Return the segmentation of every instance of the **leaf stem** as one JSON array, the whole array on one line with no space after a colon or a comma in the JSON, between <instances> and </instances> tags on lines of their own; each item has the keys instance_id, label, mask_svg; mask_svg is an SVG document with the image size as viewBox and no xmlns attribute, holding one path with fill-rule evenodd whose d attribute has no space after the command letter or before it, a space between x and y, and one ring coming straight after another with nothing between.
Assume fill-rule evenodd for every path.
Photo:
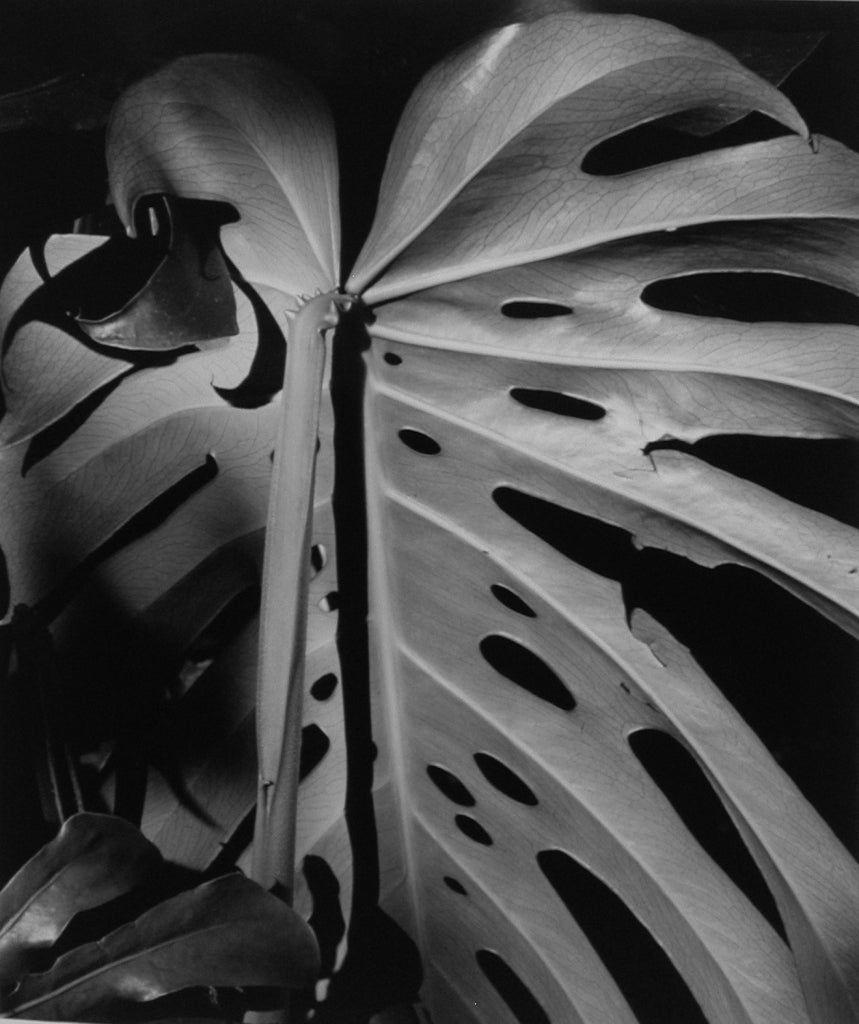
<instances>
[{"instance_id":1,"label":"leaf stem","mask_svg":"<svg viewBox=\"0 0 859 1024\"><path fill-rule=\"evenodd\" d=\"M283 899L292 901L296 810L299 765L316 451L326 349L324 332L337 325L339 308L349 302L348 298L333 292L304 299L297 313L288 313L290 324L282 401L282 417L275 453L269 505L263 573L257 693L257 739L259 784L252 866L252 877L266 888L274 888Z\"/></svg>"}]
</instances>

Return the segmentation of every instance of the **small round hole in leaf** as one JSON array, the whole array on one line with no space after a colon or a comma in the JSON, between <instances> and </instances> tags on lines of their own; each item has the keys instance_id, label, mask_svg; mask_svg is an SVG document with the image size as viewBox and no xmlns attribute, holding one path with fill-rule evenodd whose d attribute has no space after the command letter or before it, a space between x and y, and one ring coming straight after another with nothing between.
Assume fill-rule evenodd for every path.
<instances>
[{"instance_id":1,"label":"small round hole in leaf","mask_svg":"<svg viewBox=\"0 0 859 1024\"><path fill-rule=\"evenodd\" d=\"M310 693L313 698L318 701L325 701L329 699L335 691L338 684L338 677L333 673L326 673L312 684L310 688Z\"/></svg>"},{"instance_id":2,"label":"small round hole in leaf","mask_svg":"<svg viewBox=\"0 0 859 1024\"><path fill-rule=\"evenodd\" d=\"M483 752L474 753L474 759L479 769L490 784L496 789L513 800L529 806L536 806L539 801L532 789L511 769L498 759L491 755Z\"/></svg>"},{"instance_id":3,"label":"small round hole in leaf","mask_svg":"<svg viewBox=\"0 0 859 1024\"><path fill-rule=\"evenodd\" d=\"M572 307L564 304L543 300L513 300L504 303L501 308L502 315L508 318L525 320L553 318L571 315L574 311Z\"/></svg>"},{"instance_id":4,"label":"small round hole in leaf","mask_svg":"<svg viewBox=\"0 0 859 1024\"><path fill-rule=\"evenodd\" d=\"M592 421L597 421L605 417L607 411L598 404L559 391L525 388L514 388L509 392L513 399L526 407L567 417Z\"/></svg>"},{"instance_id":5,"label":"small round hole in leaf","mask_svg":"<svg viewBox=\"0 0 859 1024\"><path fill-rule=\"evenodd\" d=\"M500 584L492 584L490 588L492 594L501 604L520 615L531 618L535 618L536 614L530 606L512 590Z\"/></svg>"},{"instance_id":6,"label":"small round hole in leaf","mask_svg":"<svg viewBox=\"0 0 859 1024\"><path fill-rule=\"evenodd\" d=\"M533 695L561 710L570 711L575 708L576 702L572 694L554 671L536 654L517 641L503 635L490 635L480 642L480 651L487 662L500 674Z\"/></svg>"},{"instance_id":7,"label":"small round hole in leaf","mask_svg":"<svg viewBox=\"0 0 859 1024\"><path fill-rule=\"evenodd\" d=\"M319 573L325 566L327 562L327 551L324 545L320 544L315 544L311 546L310 555L311 567L315 573Z\"/></svg>"},{"instance_id":8,"label":"small round hole in leaf","mask_svg":"<svg viewBox=\"0 0 859 1024\"><path fill-rule=\"evenodd\" d=\"M460 895L467 895L467 889L457 880L450 876L444 876L443 881L450 890Z\"/></svg>"},{"instance_id":9,"label":"small round hole in leaf","mask_svg":"<svg viewBox=\"0 0 859 1024\"><path fill-rule=\"evenodd\" d=\"M383 356L384 361L391 366L397 366L403 363L402 357L395 353L390 352L386 352Z\"/></svg>"},{"instance_id":10,"label":"small round hole in leaf","mask_svg":"<svg viewBox=\"0 0 859 1024\"><path fill-rule=\"evenodd\" d=\"M337 591L329 591L318 603L318 607L324 612L334 612L339 606L339 595Z\"/></svg>"},{"instance_id":11,"label":"small round hole in leaf","mask_svg":"<svg viewBox=\"0 0 859 1024\"><path fill-rule=\"evenodd\" d=\"M309 724L302 729L299 763L299 777L300 781L307 777L321 762L330 747L330 740L324 731L316 724Z\"/></svg>"},{"instance_id":12,"label":"small round hole in leaf","mask_svg":"<svg viewBox=\"0 0 859 1024\"><path fill-rule=\"evenodd\" d=\"M450 800L458 805L467 807L474 806L476 802L471 793L458 777L447 769L437 764L427 765L427 775L440 791Z\"/></svg>"},{"instance_id":13,"label":"small round hole in leaf","mask_svg":"<svg viewBox=\"0 0 859 1024\"><path fill-rule=\"evenodd\" d=\"M492 838L486 830L473 818L467 815L461 814L457 814L454 819L457 826L463 834L475 842L485 846L489 846L493 844Z\"/></svg>"},{"instance_id":14,"label":"small round hole in leaf","mask_svg":"<svg viewBox=\"0 0 859 1024\"><path fill-rule=\"evenodd\" d=\"M436 455L440 453L441 447L435 440L428 435L420 431L410 428L404 428L400 430L398 435L401 441L409 448L417 453L425 455Z\"/></svg>"}]
</instances>

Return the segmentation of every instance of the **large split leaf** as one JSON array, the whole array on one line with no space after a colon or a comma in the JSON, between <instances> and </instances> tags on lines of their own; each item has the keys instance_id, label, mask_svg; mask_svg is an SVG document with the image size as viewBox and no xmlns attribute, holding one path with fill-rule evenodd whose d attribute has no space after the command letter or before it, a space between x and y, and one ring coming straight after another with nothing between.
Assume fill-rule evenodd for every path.
<instances>
[{"instance_id":1,"label":"large split leaf","mask_svg":"<svg viewBox=\"0 0 859 1024\"><path fill-rule=\"evenodd\" d=\"M663 548L709 566L732 562L764 574L848 630L857 631L856 536L849 528L665 443L726 434L856 438L856 329L852 322L792 325L661 311L642 295L651 282L709 273L784 273L857 293L857 157L826 139L817 154L795 135L606 176L588 173L587 155L597 144L646 120L712 104L761 110L802 134L805 128L777 94L706 45L647 22L562 18L505 30L435 69L411 100L389 156L376 224L349 282L375 308L366 403L374 621L378 633L378 729L390 742L375 781L379 818L402 822L403 848L390 856L388 900L423 939L433 1007L444 1019L498 1019L517 976L551 1020L631 1020L624 996L569 913L544 865L562 852L616 892L667 952L712 1021L851 1020L859 998L854 970L859 883L856 865L681 646L637 614L630 629L618 577L574 536L595 520L618 527L639 546ZM667 730L692 751L738 827L776 899L793 953L703 853L637 759L628 739L637 729Z\"/></svg>"},{"instance_id":2,"label":"large split leaf","mask_svg":"<svg viewBox=\"0 0 859 1024\"><path fill-rule=\"evenodd\" d=\"M442 63L418 87L393 140L373 228L346 286L370 308L370 343L352 325L335 338L333 375L325 378L316 479L303 726L307 751L328 749L300 786L296 847L305 860L296 905L314 911L313 867L325 860L347 909L352 885L343 806L347 767L340 679L361 683L361 658L341 658L367 612L376 759L373 780L382 906L417 940L424 959L426 1001L444 1021L665 1021L605 965L611 958L577 896L589 884L619 898L656 960L666 955L679 973L684 1021L702 1014L714 1024L849 1024L859 1009L859 874L855 863L726 697L659 618L631 606L626 578L636 551L646 547L712 570L727 564L768 580L844 630L857 633L856 536L845 523L703 457L705 441L723 438L856 438L857 156L830 139L814 140L786 98L713 45L643 18L560 15L499 31ZM246 410L224 400L257 363L267 325L299 294L336 283L333 144L318 103L294 78L242 58L185 58L129 92L111 122L112 181L127 225L137 197L160 191L233 203L241 219L223 230L227 255L259 291L239 301L240 336L224 348L182 355L174 365L134 370L107 395L98 391L129 369L40 321L15 326L6 379L28 380L43 358L48 395L9 393L3 541L15 601L42 602L82 560L88 574L55 627L65 647L106 604L118 606L170 672L255 575L277 404ZM159 748L176 750L212 701L219 713L176 763L186 799L155 777L143 813L150 834L186 864L206 865L253 804L254 631L243 627L153 731ZM686 753L742 838L777 909L765 912L698 841L640 755L640 738L655 735ZM645 122L701 111L760 111L784 126L785 136L668 161L603 170L599 148ZM103 550L141 508L199 469L212 454L218 476L174 505L148 534ZM785 277L801 295L823 288L826 302L797 317L758 310L756 296ZM90 398L97 405L39 460L24 443ZM34 279L22 261L7 286L12 308ZM84 380L54 372L46 352L62 351ZM731 300L700 301L715 280Z\"/></svg>"}]
</instances>

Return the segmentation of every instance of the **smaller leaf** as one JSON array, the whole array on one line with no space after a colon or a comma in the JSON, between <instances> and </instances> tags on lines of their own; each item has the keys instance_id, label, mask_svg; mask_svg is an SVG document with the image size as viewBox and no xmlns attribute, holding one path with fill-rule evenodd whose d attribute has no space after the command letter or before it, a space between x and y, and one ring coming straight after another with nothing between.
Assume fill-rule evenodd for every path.
<instances>
[{"instance_id":1,"label":"smaller leaf","mask_svg":"<svg viewBox=\"0 0 859 1024\"><path fill-rule=\"evenodd\" d=\"M256 986L298 988L312 984L319 970L319 950L312 930L292 909L251 881L238 874L217 879L166 901L98 941L80 947L60 957L50 971L25 977L13 995L13 1016L46 1020L86 1020L116 1000L148 1001L192 986Z\"/></svg>"},{"instance_id":2,"label":"smaller leaf","mask_svg":"<svg viewBox=\"0 0 859 1024\"><path fill-rule=\"evenodd\" d=\"M67 820L57 836L24 865L0 892L0 983L9 983L20 972L27 951L52 945L75 914L106 902L138 885L161 860L158 850L135 828L121 819L105 815L85 813L75 815Z\"/></svg>"},{"instance_id":3,"label":"smaller leaf","mask_svg":"<svg viewBox=\"0 0 859 1024\"><path fill-rule=\"evenodd\" d=\"M192 204L164 197L163 201L170 233L168 250L155 270L140 290L118 311L98 320L77 317L78 323L89 336L102 344L125 349L164 350L237 334L236 307L231 281L224 257L219 247L217 223Z\"/></svg>"}]
</instances>

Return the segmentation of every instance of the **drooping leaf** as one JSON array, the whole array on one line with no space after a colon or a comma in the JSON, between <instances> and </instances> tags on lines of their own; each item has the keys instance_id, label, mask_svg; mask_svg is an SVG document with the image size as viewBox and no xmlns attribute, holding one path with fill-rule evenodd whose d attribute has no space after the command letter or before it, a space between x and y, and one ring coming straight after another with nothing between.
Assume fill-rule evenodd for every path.
<instances>
[{"instance_id":1,"label":"drooping leaf","mask_svg":"<svg viewBox=\"0 0 859 1024\"><path fill-rule=\"evenodd\" d=\"M225 251L248 279L294 294L331 289L338 281L339 225L337 210L337 162L334 136L325 104L309 85L275 63L243 56L212 55L181 59L130 89L116 106L109 129L108 154L116 208L127 228L132 231L134 206L142 195L161 193L234 204L241 220L222 229Z\"/></svg>"},{"instance_id":2,"label":"drooping leaf","mask_svg":"<svg viewBox=\"0 0 859 1024\"><path fill-rule=\"evenodd\" d=\"M29 951L52 945L75 914L103 903L143 883L161 860L159 852L131 824L111 816L87 813L74 815L66 821L55 839L44 847L19 870L0 892L0 983L7 987L19 974Z\"/></svg>"},{"instance_id":3,"label":"drooping leaf","mask_svg":"<svg viewBox=\"0 0 859 1024\"><path fill-rule=\"evenodd\" d=\"M313 934L303 920L282 902L238 874L214 880L160 904L137 919L99 940L64 954L48 972L25 977L12 995L13 1016L50 1020L81 1020L103 1012L114 1001L147 1001L188 987L248 985L299 988L313 982L318 968L318 952Z\"/></svg>"}]
</instances>

